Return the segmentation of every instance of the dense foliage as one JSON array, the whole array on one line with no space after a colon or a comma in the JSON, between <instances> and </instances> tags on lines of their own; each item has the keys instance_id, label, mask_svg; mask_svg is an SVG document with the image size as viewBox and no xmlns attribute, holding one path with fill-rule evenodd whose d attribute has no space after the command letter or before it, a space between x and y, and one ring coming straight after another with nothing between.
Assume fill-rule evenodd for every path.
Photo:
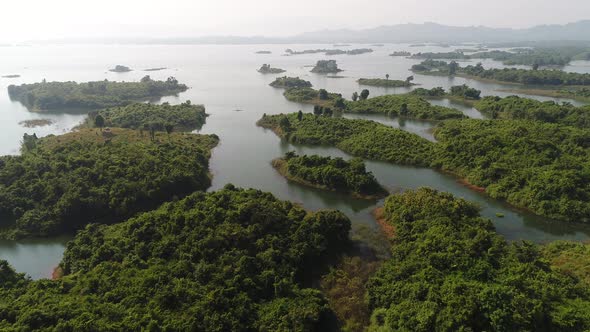
<instances>
[{"instance_id":1,"label":"dense foliage","mask_svg":"<svg viewBox=\"0 0 590 332\"><path fill-rule=\"evenodd\" d=\"M187 90L187 86L179 83L175 78L171 77L164 81L155 81L146 75L140 82L127 82L99 81L83 83L69 82L44 82L38 83L17 85L9 85L8 90L10 98L20 102L30 109L41 110L86 109L95 109L128 105L134 101L154 99L169 95L173 95Z\"/></svg>"},{"instance_id":2,"label":"dense foliage","mask_svg":"<svg viewBox=\"0 0 590 332\"><path fill-rule=\"evenodd\" d=\"M564 274L571 275L590 286L590 244L559 241L556 241L548 244L542 247L543 254L550 262L552 266Z\"/></svg>"},{"instance_id":3,"label":"dense foliage","mask_svg":"<svg viewBox=\"0 0 590 332\"><path fill-rule=\"evenodd\" d=\"M338 211L320 211L312 214L289 202L279 201L270 194L254 190L244 190L228 185L225 189L211 193L197 192L179 201L165 204L158 209L113 226L89 225L68 244L61 266L65 274L61 279L30 282L6 269L1 270L4 279L0 288L0 330L114 331L304 331L321 330L331 313L320 291L308 288L317 273L325 269L327 262L348 245L349 219Z\"/></svg>"},{"instance_id":4,"label":"dense foliage","mask_svg":"<svg viewBox=\"0 0 590 332\"><path fill-rule=\"evenodd\" d=\"M438 140L434 167L451 171L466 179L471 183L485 188L486 193L494 198L505 200L514 205L527 208L540 215L573 222L590 222L590 132L573 127L532 121L516 120L463 120L441 122L435 130L435 136Z\"/></svg>"},{"instance_id":5,"label":"dense foliage","mask_svg":"<svg viewBox=\"0 0 590 332\"><path fill-rule=\"evenodd\" d=\"M320 116L305 113L299 121L296 113L286 115L282 114L277 115L265 116L258 121L258 125L265 128L271 129L280 136L291 142L305 144L334 146L355 156L376 160L386 161L401 164L428 166L433 152L433 143L416 135L372 121Z\"/></svg>"},{"instance_id":6,"label":"dense foliage","mask_svg":"<svg viewBox=\"0 0 590 332\"><path fill-rule=\"evenodd\" d=\"M219 141L215 135L159 134L150 139L142 133L126 129L115 129L101 133L97 130L84 129L68 134L38 139L34 136L25 136L22 156L6 156L0 158L0 214L5 218L1 228L9 228L13 233L4 235L17 237L60 234L78 229L91 222L113 223L129 217L138 212L151 209L174 197L180 197L196 190L205 190L210 184L208 173L208 158L211 150Z\"/></svg>"},{"instance_id":7,"label":"dense foliage","mask_svg":"<svg viewBox=\"0 0 590 332\"><path fill-rule=\"evenodd\" d=\"M277 74L285 72L286 71L280 68L274 68L269 65L271 64L263 64L258 70L259 73L268 74Z\"/></svg>"},{"instance_id":8,"label":"dense foliage","mask_svg":"<svg viewBox=\"0 0 590 332\"><path fill-rule=\"evenodd\" d=\"M400 56L410 56L412 55L411 52L405 51L394 51L394 52L389 55L391 56L395 56L393 57Z\"/></svg>"},{"instance_id":9,"label":"dense foliage","mask_svg":"<svg viewBox=\"0 0 590 332\"><path fill-rule=\"evenodd\" d=\"M504 98L488 96L482 99L474 105L480 111L488 115L494 119L525 119L553 123L558 123L585 128L590 128L590 106L577 107L568 103L560 104L553 101L541 101L515 96L511 96Z\"/></svg>"},{"instance_id":10,"label":"dense foliage","mask_svg":"<svg viewBox=\"0 0 590 332\"><path fill-rule=\"evenodd\" d=\"M280 77L275 79L271 84L270 82L270 86L278 88L311 88L312 84L308 81L301 79L298 77L291 77L283 76L285 77Z\"/></svg>"},{"instance_id":11,"label":"dense foliage","mask_svg":"<svg viewBox=\"0 0 590 332\"><path fill-rule=\"evenodd\" d=\"M360 79L356 81L361 85L373 86L382 87L410 87L414 85L416 85L407 80L400 80L378 79L374 79L360 78Z\"/></svg>"},{"instance_id":12,"label":"dense foliage","mask_svg":"<svg viewBox=\"0 0 590 332\"><path fill-rule=\"evenodd\" d=\"M480 64L463 67L456 65L456 69L452 69L450 64L443 61L427 60L421 63L412 67L413 71L424 74L447 75L461 75L480 79L493 80L503 82L516 83L528 85L575 86L583 86L590 85L590 74L583 73L566 72L558 70L532 70L512 68L496 69L498 68L486 69Z\"/></svg>"},{"instance_id":13,"label":"dense foliage","mask_svg":"<svg viewBox=\"0 0 590 332\"><path fill-rule=\"evenodd\" d=\"M590 329L590 290L576 279L552 270L536 246L528 242L509 244L495 233L491 220L480 218L477 206L462 199L430 189L424 188L402 194L390 196L385 203L385 213L388 221L395 229L396 233L392 247L392 255L370 280L367 287L369 302L372 314L370 331L396 330L409 331L582 331Z\"/></svg>"},{"instance_id":14,"label":"dense foliage","mask_svg":"<svg viewBox=\"0 0 590 332\"><path fill-rule=\"evenodd\" d=\"M441 106L431 104L422 97L408 94L402 95L384 95L354 102L346 102L345 112L358 113L379 113L394 116L399 116L418 119L441 120L455 118L465 118L464 114L458 110Z\"/></svg>"},{"instance_id":15,"label":"dense foliage","mask_svg":"<svg viewBox=\"0 0 590 332\"><path fill-rule=\"evenodd\" d=\"M311 71L311 72L318 73L336 73L342 71L342 70L338 68L336 60L318 60L315 66Z\"/></svg>"},{"instance_id":16,"label":"dense foliage","mask_svg":"<svg viewBox=\"0 0 590 332\"><path fill-rule=\"evenodd\" d=\"M475 100L480 99L481 91L463 84L464 85L452 86L449 91L449 92L451 96L456 96L462 98Z\"/></svg>"},{"instance_id":17,"label":"dense foliage","mask_svg":"<svg viewBox=\"0 0 590 332\"><path fill-rule=\"evenodd\" d=\"M166 126L171 126L176 131L190 131L201 128L205 123L207 115L205 112L205 107L201 105L192 105L190 101L177 105L172 105L165 103L160 105L141 103L137 103L121 107L110 108L90 113L87 122L92 126L95 122L95 118L99 115L103 117L104 121L103 126L136 129L148 129L153 128L159 131L164 131Z\"/></svg>"},{"instance_id":18,"label":"dense foliage","mask_svg":"<svg viewBox=\"0 0 590 332\"><path fill-rule=\"evenodd\" d=\"M367 171L364 162L359 158L354 158L349 161L339 158L324 157L315 155L309 156L305 155L299 156L292 152L289 152L282 158L273 161L273 166L284 176L291 180L315 187L342 192L346 192L362 198L376 198L384 196L388 193L377 181L373 174Z\"/></svg>"},{"instance_id":19,"label":"dense foliage","mask_svg":"<svg viewBox=\"0 0 590 332\"><path fill-rule=\"evenodd\" d=\"M321 106L337 108L336 103L338 103L341 109L344 105L344 101L341 94L332 93L328 93L325 89L316 90L312 88L291 88L286 90L283 94L287 100L294 102L304 103Z\"/></svg>"}]
</instances>

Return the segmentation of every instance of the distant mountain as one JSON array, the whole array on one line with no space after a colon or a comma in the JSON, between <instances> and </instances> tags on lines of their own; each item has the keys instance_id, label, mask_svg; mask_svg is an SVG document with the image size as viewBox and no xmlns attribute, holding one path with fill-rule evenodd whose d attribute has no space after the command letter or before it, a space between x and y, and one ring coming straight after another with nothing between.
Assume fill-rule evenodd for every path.
<instances>
[{"instance_id":1,"label":"distant mountain","mask_svg":"<svg viewBox=\"0 0 590 332\"><path fill-rule=\"evenodd\" d=\"M304 33L291 38L298 42L313 43L354 42L370 43L381 42L501 42L524 41L573 40L590 41L590 19L564 25L545 25L524 29L491 28L482 26L472 27L464 27L448 26L434 23L414 24L405 24L386 26L362 30L327 30Z\"/></svg>"},{"instance_id":2,"label":"distant mountain","mask_svg":"<svg viewBox=\"0 0 590 332\"><path fill-rule=\"evenodd\" d=\"M491 43L503 43L531 41L558 41L564 43L575 41L590 41L590 19L563 25L543 25L525 29L493 28L481 26L463 27L442 25L435 23L393 25L361 30L350 30L346 29L309 32L289 37L269 37L255 36L251 37L235 36L212 36L188 38L158 38L140 37L100 38L88 39L82 38L45 41L37 41L33 43L56 43L60 44L97 43L140 44L256 44L321 43L412 43L427 42L450 43L466 42Z\"/></svg>"}]
</instances>

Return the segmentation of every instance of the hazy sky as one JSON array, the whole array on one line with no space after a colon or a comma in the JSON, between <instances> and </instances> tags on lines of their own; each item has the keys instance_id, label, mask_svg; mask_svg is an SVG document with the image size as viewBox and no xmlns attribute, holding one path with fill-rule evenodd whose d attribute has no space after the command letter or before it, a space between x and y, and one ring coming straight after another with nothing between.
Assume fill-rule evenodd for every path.
<instances>
[{"instance_id":1,"label":"hazy sky","mask_svg":"<svg viewBox=\"0 0 590 332\"><path fill-rule=\"evenodd\" d=\"M94 0L12 0L0 2L0 41L61 38L65 37L140 36L166 37L170 36L247 35L284 36L307 31L340 28L366 28L389 24L433 22L456 25L483 25L495 27L527 27L540 24L561 24L584 19L590 19L590 0L435 0L209 0Z\"/></svg>"}]
</instances>

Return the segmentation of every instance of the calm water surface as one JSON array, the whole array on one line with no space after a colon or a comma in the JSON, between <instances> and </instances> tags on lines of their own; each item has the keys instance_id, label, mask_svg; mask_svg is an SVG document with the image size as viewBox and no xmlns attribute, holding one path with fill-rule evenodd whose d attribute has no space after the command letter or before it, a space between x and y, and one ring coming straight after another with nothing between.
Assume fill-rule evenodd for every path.
<instances>
[{"instance_id":1,"label":"calm water surface","mask_svg":"<svg viewBox=\"0 0 590 332\"><path fill-rule=\"evenodd\" d=\"M332 45L148 46L54 46L4 47L0 56L0 75L21 74L17 79L0 78L0 154L18 154L23 133L35 133L39 136L65 133L84 119L85 114L42 114L30 112L20 104L9 100L6 89L9 84L33 83L46 79L50 81L67 81L114 80L135 81L148 74L155 79L165 79L171 75L192 88L178 96L162 98L161 102L179 103L188 100L205 105L210 116L200 133L214 133L220 136L222 142L213 152L210 166L214 176L211 191L221 188L227 183L269 191L280 198L300 203L309 210L329 208L343 211L356 223L376 227L370 213L380 202L367 202L336 193L322 191L287 182L271 167L270 161L289 151L351 158L340 150L327 147L295 146L281 140L270 131L257 127L254 123L264 114L290 113L299 110L310 112L311 106L288 102L282 95L283 90L267 86L278 75L263 75L255 72L264 62L287 70L285 75L298 76L313 83L314 87L340 93L347 97L362 89L355 80L362 77L383 77L388 73L392 79L403 79L412 74L408 68L420 61L387 55L396 50L425 51L448 51L448 48L430 47L418 48L405 45L388 45L376 48L374 53L354 56L346 55L327 57L320 54L291 56L282 56L284 49L332 48ZM582 225L554 222L512 208L463 186L454 178L429 169L398 166L369 160L366 165L389 190L398 191L426 186L437 188L478 203L483 215L493 220L499 232L510 240L526 239L539 242L561 239L587 241L590 237L590 229ZM60 262L67 238L27 241L0 241L0 258L8 260L18 271L27 273L34 278L50 277L52 268ZM445 87L465 83L481 90L483 95L508 95L495 90L511 88L505 85L483 83L465 79L415 75L415 82L424 88ZM433 123L425 121L403 120L381 116L346 115L346 117L369 119L411 132L433 141L431 130ZM338 75L344 78L331 78L309 72L309 66L324 58L335 59L344 71ZM457 108L472 118L484 118L476 109L441 99L432 103ZM53 125L32 129L18 125L20 121L40 118L53 120ZM408 92L403 88L371 88L371 96ZM106 70L118 64L127 65L136 70L128 73L111 73ZM575 62L570 67L577 72L590 72L589 62ZM501 63L485 60L484 67L502 67ZM142 71L154 67L165 67L169 69L153 72ZM254 54L259 50L271 50L271 55ZM505 218L496 218L497 212L505 214ZM347 48L365 47L359 44ZM551 99L534 97L541 100Z\"/></svg>"}]
</instances>

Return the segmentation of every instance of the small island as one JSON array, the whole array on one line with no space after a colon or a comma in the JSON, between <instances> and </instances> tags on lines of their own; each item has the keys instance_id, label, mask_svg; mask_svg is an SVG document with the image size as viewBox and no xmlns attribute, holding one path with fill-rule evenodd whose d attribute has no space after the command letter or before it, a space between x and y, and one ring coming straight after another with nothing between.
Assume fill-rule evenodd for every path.
<instances>
[{"instance_id":1,"label":"small island","mask_svg":"<svg viewBox=\"0 0 590 332\"><path fill-rule=\"evenodd\" d=\"M143 70L148 72L157 71L165 70L168 68L164 67L158 67L154 68L150 68Z\"/></svg>"},{"instance_id":2,"label":"small island","mask_svg":"<svg viewBox=\"0 0 590 332\"><path fill-rule=\"evenodd\" d=\"M20 102L32 111L44 111L55 110L66 111L70 110L77 111L114 107L127 105L137 101L154 100L164 96L175 95L188 89L186 85L179 83L174 77L170 77L165 81L154 81L149 76L145 76L138 82L116 82L107 80L82 83L72 82L49 82L43 81L39 83L16 85L8 85L8 92L11 99Z\"/></svg>"},{"instance_id":3,"label":"small island","mask_svg":"<svg viewBox=\"0 0 590 332\"><path fill-rule=\"evenodd\" d=\"M12 74L10 75L5 75L1 77L3 78L18 78L22 76L18 74Z\"/></svg>"},{"instance_id":4,"label":"small island","mask_svg":"<svg viewBox=\"0 0 590 332\"><path fill-rule=\"evenodd\" d=\"M316 73L337 73L342 71L342 70L338 68L336 60L319 60L311 71L311 72Z\"/></svg>"},{"instance_id":5,"label":"small island","mask_svg":"<svg viewBox=\"0 0 590 332\"><path fill-rule=\"evenodd\" d=\"M392 53L391 52L390 56L398 57L399 56L403 56L408 57L412 55L412 53L407 51L396 51Z\"/></svg>"},{"instance_id":6,"label":"small island","mask_svg":"<svg viewBox=\"0 0 590 332\"><path fill-rule=\"evenodd\" d=\"M132 71L132 69L126 66L121 65L117 65L113 68L108 70L111 72L121 73L128 72Z\"/></svg>"},{"instance_id":7,"label":"small island","mask_svg":"<svg viewBox=\"0 0 590 332\"><path fill-rule=\"evenodd\" d=\"M280 77L275 79L271 84L270 82L270 86L277 88L311 88L313 84L308 81L301 79L298 77L291 77L283 76L285 77Z\"/></svg>"},{"instance_id":8,"label":"small island","mask_svg":"<svg viewBox=\"0 0 590 332\"><path fill-rule=\"evenodd\" d=\"M373 79L363 78L358 79L357 82L361 85L380 87L409 87L417 85L411 82L414 78L413 76L409 76L406 80L390 80L389 75L385 75L388 77L386 79L374 78Z\"/></svg>"},{"instance_id":9,"label":"small island","mask_svg":"<svg viewBox=\"0 0 590 332\"><path fill-rule=\"evenodd\" d=\"M134 129L151 130L172 132L173 131L179 132L183 131L188 132L199 129L205 124L207 116L204 105L194 105L187 101L179 105L171 105L167 103L159 105L147 103L137 103L125 106L113 108L108 108L103 110L91 112L85 124L88 127L114 127Z\"/></svg>"},{"instance_id":10,"label":"small island","mask_svg":"<svg viewBox=\"0 0 590 332\"><path fill-rule=\"evenodd\" d=\"M263 64L258 70L259 73L266 74L279 74L285 72L285 70L278 68L274 68L269 65L271 64Z\"/></svg>"},{"instance_id":11,"label":"small island","mask_svg":"<svg viewBox=\"0 0 590 332\"><path fill-rule=\"evenodd\" d=\"M255 52L257 54L272 54L272 52L270 51L263 50Z\"/></svg>"},{"instance_id":12,"label":"small island","mask_svg":"<svg viewBox=\"0 0 590 332\"><path fill-rule=\"evenodd\" d=\"M32 128L48 126L53 124L53 121L48 119L33 119L31 120L26 120L19 122L19 126L20 125L27 128Z\"/></svg>"},{"instance_id":13,"label":"small island","mask_svg":"<svg viewBox=\"0 0 590 332\"><path fill-rule=\"evenodd\" d=\"M452 86L447 93L442 87L437 87L430 89L418 88L413 90L408 94L423 97L429 99L447 99L458 102L473 106L476 101L480 99L481 91L463 84L464 85Z\"/></svg>"},{"instance_id":14,"label":"small island","mask_svg":"<svg viewBox=\"0 0 590 332\"><path fill-rule=\"evenodd\" d=\"M292 152L288 152L284 157L273 160L272 164L275 169L288 180L308 186L320 189L347 193L358 198L373 200L385 197L389 194L377 181L371 172L366 171L365 165L362 159L358 158L354 158L349 161L339 158L324 157L315 155L309 156L305 155L299 156Z\"/></svg>"}]
</instances>

